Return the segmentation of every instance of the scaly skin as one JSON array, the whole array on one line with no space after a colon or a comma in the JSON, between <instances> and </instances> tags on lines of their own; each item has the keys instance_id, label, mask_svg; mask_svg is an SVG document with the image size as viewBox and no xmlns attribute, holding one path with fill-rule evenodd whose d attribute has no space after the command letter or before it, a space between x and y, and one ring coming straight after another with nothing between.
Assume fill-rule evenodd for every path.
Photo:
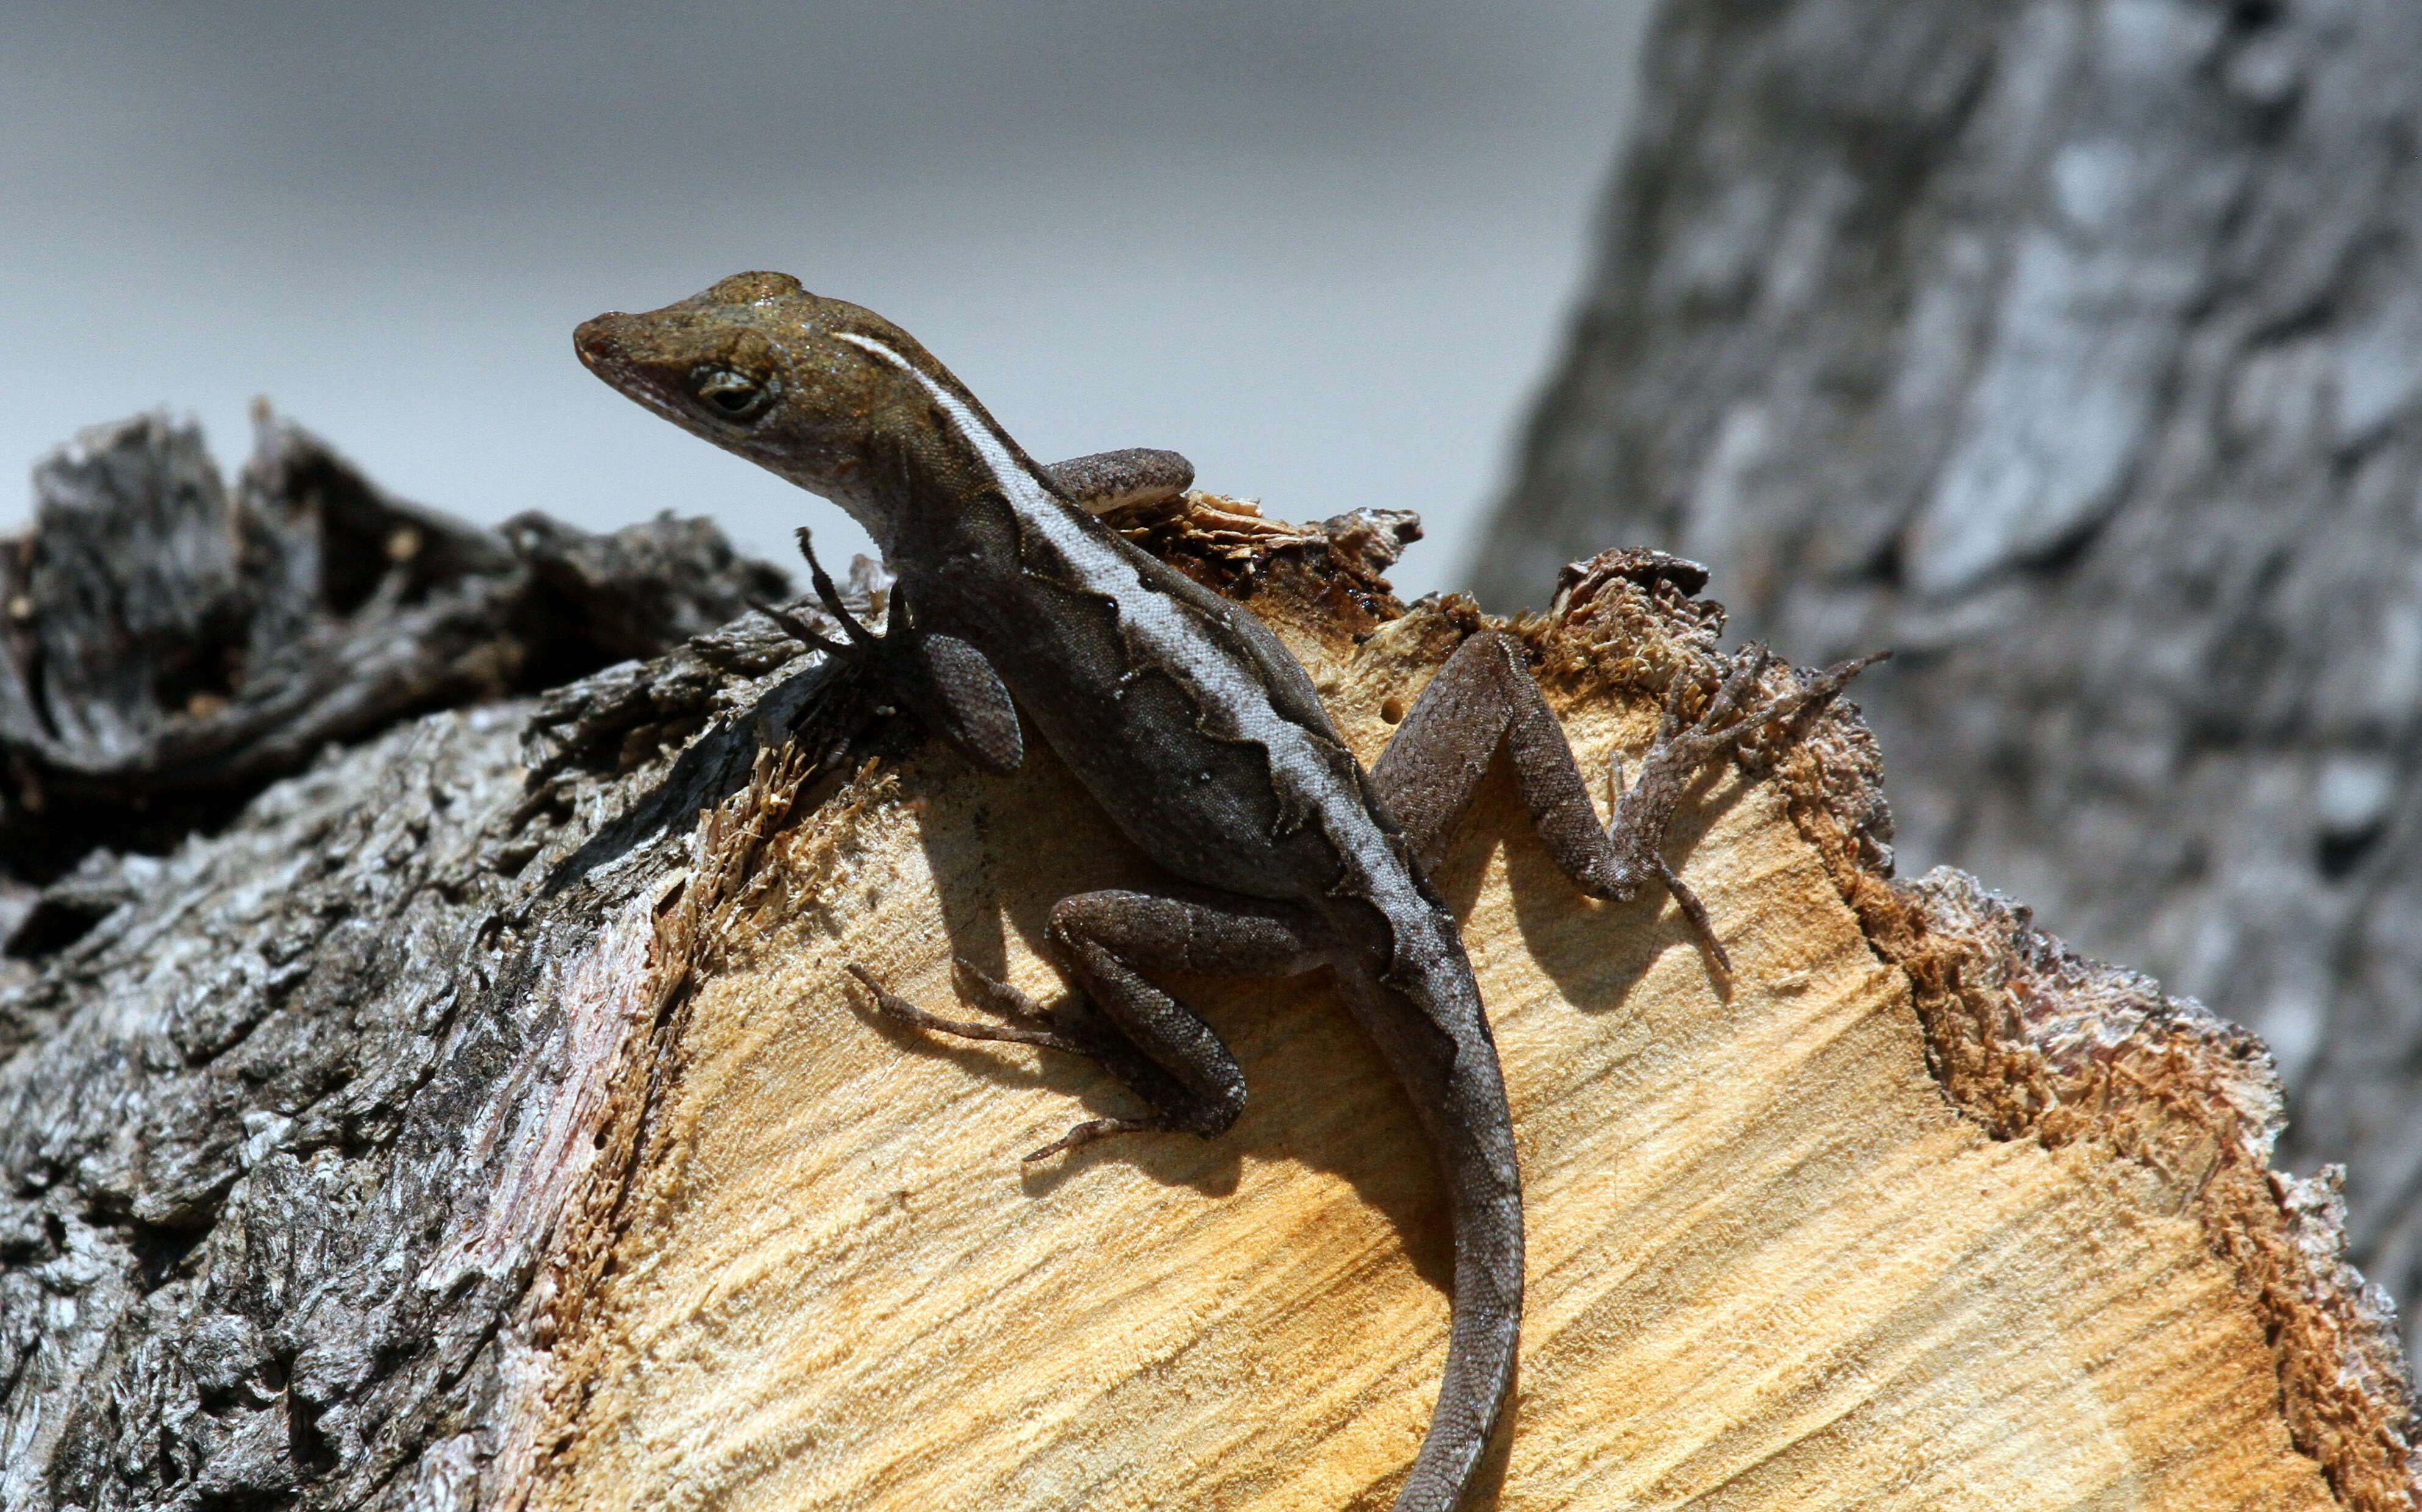
<instances>
[{"instance_id":1,"label":"scaly skin","mask_svg":"<svg viewBox=\"0 0 2422 1512\"><path fill-rule=\"evenodd\" d=\"M1243 1079L1216 1034L1131 969L1272 972L1325 964L1407 1090L1438 1158L1455 1224L1454 1316L1443 1390L1396 1512L1447 1512L1463 1505L1507 1395L1514 1367L1523 1278L1519 1178L1497 1055L1455 921L1426 885L1397 823L1335 731L1299 665L1253 616L1140 552L1075 504L915 339L867 309L809 293L788 276L756 272L651 314L603 314L576 333L580 357L607 383L679 425L843 506L875 540L897 584L885 655L914 669L926 720L992 770L1014 768L1023 748L1001 735L1004 693L1127 836L1189 889L1175 900L1098 892L1062 902L1052 933L1065 965L1122 1032L1079 1034L1072 1018L1025 1007L1011 1012L1054 1027L995 1031L926 1016L868 982L885 1008L932 1027L1095 1053L1156 1105L1153 1118L1096 1121L1062 1142L1146 1127L1218 1134L1242 1109Z\"/></svg>"}]
</instances>

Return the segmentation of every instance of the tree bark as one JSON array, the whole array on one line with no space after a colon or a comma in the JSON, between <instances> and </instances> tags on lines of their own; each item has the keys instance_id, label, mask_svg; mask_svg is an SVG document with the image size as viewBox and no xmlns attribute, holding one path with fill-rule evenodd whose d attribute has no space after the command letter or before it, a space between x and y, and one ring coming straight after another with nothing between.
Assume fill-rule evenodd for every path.
<instances>
[{"instance_id":1,"label":"tree bark","mask_svg":"<svg viewBox=\"0 0 2422 1512\"><path fill-rule=\"evenodd\" d=\"M1612 539L1656 544L1707 562L1740 627L1810 661L1890 645L1900 654L1861 695L1890 758L1903 853L1919 864L1953 862L2011 887L2084 949L2139 965L2261 1032L2279 1057L2295 1115L2282 1153L2292 1165L2346 1161L2357 1259L2400 1297L2422 1283L2422 12L2401 0L1784 0L1781 4L1674 3L1654 29L1640 129L1617 177L1587 302L1478 574L1484 599L1516 604L1565 557Z\"/></svg>"},{"instance_id":2,"label":"tree bark","mask_svg":"<svg viewBox=\"0 0 2422 1512\"><path fill-rule=\"evenodd\" d=\"M46 881L99 846L157 848L190 829L222 821L270 780L295 771L328 742L369 733L409 713L552 686L615 660L653 655L789 589L781 572L735 554L710 522L665 518L598 538L531 512L493 531L387 495L321 441L261 408L257 448L233 491L224 485L197 428L150 415L90 431L35 468L36 528L0 552L0 860L14 876Z\"/></svg>"},{"instance_id":3,"label":"tree bark","mask_svg":"<svg viewBox=\"0 0 2422 1512\"><path fill-rule=\"evenodd\" d=\"M1410 1457L1445 1348L1443 1213L1416 1122L1324 981L1187 984L1237 1047L1255 1101L1226 1140L1138 1139L1023 1172L1016 1154L1122 1096L1093 1072L1013 1048L937 1044L863 1013L840 968L854 959L941 1005L953 954L1046 993L1042 919L1058 895L1152 875L1046 750L1003 780L924 743L854 677L750 614L651 662L614 666L543 697L419 717L267 789L218 833L189 837L1 1009L19 1044L0 1079L0 1508L1098 1507L1380 1505ZM1673 846L1737 963L1723 990L1668 899L1609 907L1574 897L1531 835L1502 772L1436 882L1459 910L1508 1073L1526 1169L1532 1266L1522 1389L1495 1505L2409 1507L2405 1376L2383 1304L2343 1263L2334 1189L2269 1170L2277 1093L2258 1045L2138 977L2076 960L1961 874L1892 882L1874 742L1841 706L1803 732L1769 731L1696 792ZM1306 530L1204 495L1118 523L1279 629L1366 760L1479 614L1455 599L1406 612L1378 577L1410 521L1360 513ZM1716 685L1722 617L1667 558L1613 552L1568 572L1553 612L1518 627L1591 767Z\"/></svg>"}]
</instances>

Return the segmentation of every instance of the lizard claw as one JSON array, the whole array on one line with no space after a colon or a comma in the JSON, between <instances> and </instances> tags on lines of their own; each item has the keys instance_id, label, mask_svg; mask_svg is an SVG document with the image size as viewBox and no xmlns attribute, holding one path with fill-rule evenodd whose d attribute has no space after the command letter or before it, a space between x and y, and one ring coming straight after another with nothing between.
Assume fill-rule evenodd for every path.
<instances>
[{"instance_id":1,"label":"lizard claw","mask_svg":"<svg viewBox=\"0 0 2422 1512\"><path fill-rule=\"evenodd\" d=\"M1660 855L1653 858L1659 875L1707 953L1721 979L1729 979L1733 974L1728 953L1718 937L1705 905L1670 864Z\"/></svg>"},{"instance_id":2,"label":"lizard claw","mask_svg":"<svg viewBox=\"0 0 2422 1512\"><path fill-rule=\"evenodd\" d=\"M1175 1126L1157 1118L1140 1119L1106 1117L1085 1121L1070 1127L1061 1138L1024 1156L1023 1160L1029 1163L1041 1161L1057 1155L1073 1151L1102 1139L1123 1134L1168 1131Z\"/></svg>"}]
</instances>

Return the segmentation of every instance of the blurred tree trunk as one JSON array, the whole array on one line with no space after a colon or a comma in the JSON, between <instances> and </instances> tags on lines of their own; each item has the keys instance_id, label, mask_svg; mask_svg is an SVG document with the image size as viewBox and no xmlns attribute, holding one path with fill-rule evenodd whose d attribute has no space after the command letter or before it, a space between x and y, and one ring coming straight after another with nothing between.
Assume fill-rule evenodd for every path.
<instances>
[{"instance_id":1,"label":"blurred tree trunk","mask_svg":"<svg viewBox=\"0 0 2422 1512\"><path fill-rule=\"evenodd\" d=\"M2415 748L2422 664L2422 8L2403 0L1780 0L1668 5L1651 38L1641 123L1615 181L1599 268L1477 575L1491 606L1512 606L1566 559L1612 543L1656 544L1707 562L1738 628L1808 662L1888 644L1901 658L1859 689L1889 760L1905 870L1948 860L2031 900L2049 925L2093 953L2144 967L2266 1036L2291 1089L2287 1162L2346 1161L2358 1263L2400 1298L2422 1294L2422 791Z\"/></svg>"}]
</instances>

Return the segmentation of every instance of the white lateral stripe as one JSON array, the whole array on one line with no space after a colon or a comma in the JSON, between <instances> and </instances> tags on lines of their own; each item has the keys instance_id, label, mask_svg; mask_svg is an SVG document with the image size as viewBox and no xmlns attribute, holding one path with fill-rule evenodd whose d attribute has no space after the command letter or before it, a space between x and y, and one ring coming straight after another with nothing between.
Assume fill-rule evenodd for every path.
<instances>
[{"instance_id":1,"label":"white lateral stripe","mask_svg":"<svg viewBox=\"0 0 2422 1512\"><path fill-rule=\"evenodd\" d=\"M953 392L896 352L873 338L843 332L838 337L890 363L914 378L975 450L1022 522L1049 542L1083 586L1113 601L1127 634L1150 648L1161 663L1190 668L1195 694L1225 715L1237 732L1270 751L1273 778L1283 786L1297 786L1313 773L1317 786L1328 787L1329 764L1305 730L1278 714L1261 682L1197 629L1173 597L1145 586L1132 564L1101 548L1012 454L1002 439ZM1333 843L1351 852L1351 860L1378 896L1374 898L1395 918L1399 909L1427 910L1406 872L1398 866L1379 827L1368 820L1360 792L1342 795L1333 792L1296 794L1303 808L1331 816ZM1364 818L1351 835L1334 832L1334 818L1346 813Z\"/></svg>"},{"instance_id":2,"label":"white lateral stripe","mask_svg":"<svg viewBox=\"0 0 2422 1512\"><path fill-rule=\"evenodd\" d=\"M1013 457L1000 437L983 422L959 398L901 354L874 339L842 331L838 338L874 354L912 376L941 407L965 439L976 448L999 485L1024 512L1037 500L1047 503L1048 498Z\"/></svg>"}]
</instances>

